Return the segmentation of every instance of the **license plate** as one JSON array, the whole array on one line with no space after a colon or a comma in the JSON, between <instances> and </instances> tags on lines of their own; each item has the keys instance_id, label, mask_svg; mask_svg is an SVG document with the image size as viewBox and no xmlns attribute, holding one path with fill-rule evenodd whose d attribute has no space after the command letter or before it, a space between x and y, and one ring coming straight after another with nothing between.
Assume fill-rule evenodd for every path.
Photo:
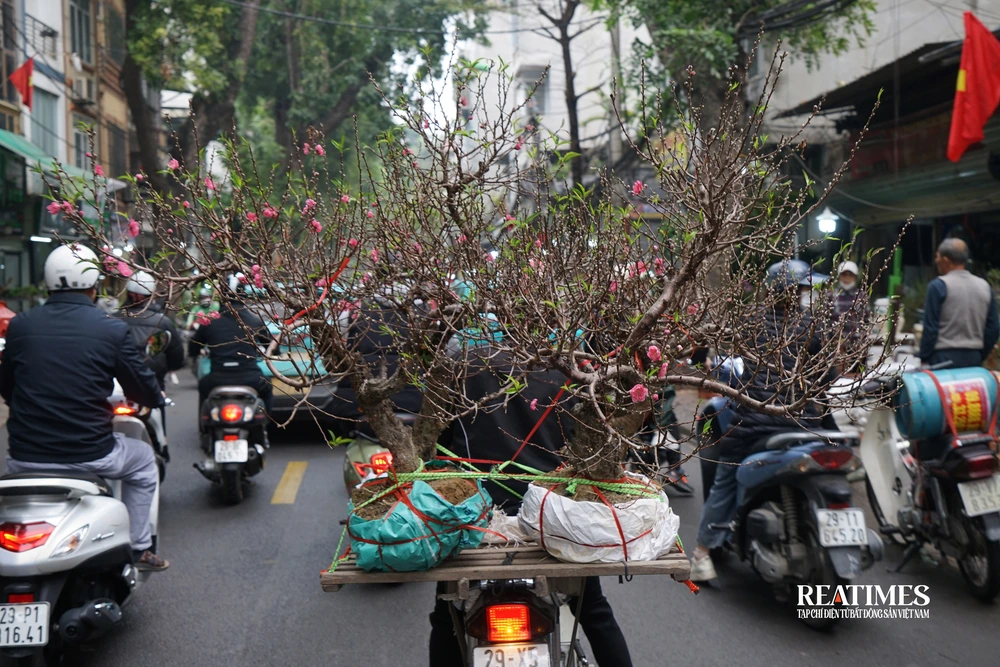
<instances>
[{"instance_id":1,"label":"license plate","mask_svg":"<svg viewBox=\"0 0 1000 667\"><path fill-rule=\"evenodd\" d=\"M548 646L544 644L531 645L515 644L509 644L474 648L473 655L473 667L550 667Z\"/></svg>"},{"instance_id":2,"label":"license plate","mask_svg":"<svg viewBox=\"0 0 1000 667\"><path fill-rule=\"evenodd\" d=\"M819 532L820 545L826 547L849 546L858 546L867 545L868 537L863 510L856 508L834 510L826 509L816 509Z\"/></svg>"},{"instance_id":3,"label":"license plate","mask_svg":"<svg viewBox=\"0 0 1000 667\"><path fill-rule=\"evenodd\" d=\"M971 517L1000 511L1000 477L994 476L987 479L978 480L969 482L959 483L958 487L967 515Z\"/></svg>"},{"instance_id":4,"label":"license plate","mask_svg":"<svg viewBox=\"0 0 1000 667\"><path fill-rule=\"evenodd\" d=\"M7 604L0 606L0 647L41 646L45 646L48 642L49 620L49 602L44 602L21 604Z\"/></svg>"},{"instance_id":5,"label":"license plate","mask_svg":"<svg viewBox=\"0 0 1000 667\"><path fill-rule=\"evenodd\" d=\"M243 438L238 440L217 440L215 443L215 461L221 463L245 463L248 459L248 441Z\"/></svg>"}]
</instances>

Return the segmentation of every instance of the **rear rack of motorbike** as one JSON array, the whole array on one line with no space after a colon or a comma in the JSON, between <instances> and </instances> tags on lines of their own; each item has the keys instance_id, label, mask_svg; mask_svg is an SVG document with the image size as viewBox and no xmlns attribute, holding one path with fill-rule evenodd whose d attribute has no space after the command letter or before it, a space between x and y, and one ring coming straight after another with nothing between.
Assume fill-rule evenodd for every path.
<instances>
[{"instance_id":1,"label":"rear rack of motorbike","mask_svg":"<svg viewBox=\"0 0 1000 667\"><path fill-rule=\"evenodd\" d=\"M470 582L492 580L529 579L534 581L536 589L543 587L570 593L560 582L592 576L617 576L629 578L633 575L669 575L678 581L686 581L690 573L690 564L686 556L678 551L673 551L654 561L639 561L583 564L563 562L550 555L538 545L510 547L495 545L485 545L478 548L466 550L432 569L418 572L367 572L357 567L353 554L338 564L334 570L321 572L321 584L324 592L335 592L349 584L376 584L422 582L452 582L449 588L458 599L466 599Z\"/></svg>"}]
</instances>

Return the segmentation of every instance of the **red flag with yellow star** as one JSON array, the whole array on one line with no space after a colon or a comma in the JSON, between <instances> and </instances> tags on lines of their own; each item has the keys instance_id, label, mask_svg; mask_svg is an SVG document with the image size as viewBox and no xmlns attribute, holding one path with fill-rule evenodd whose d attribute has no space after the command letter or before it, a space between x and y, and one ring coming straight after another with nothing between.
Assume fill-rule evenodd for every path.
<instances>
[{"instance_id":1,"label":"red flag with yellow star","mask_svg":"<svg viewBox=\"0 0 1000 667\"><path fill-rule=\"evenodd\" d=\"M33 58L29 58L26 62L9 76L9 79L21 95L24 105L28 107L29 111L32 109L33 87Z\"/></svg>"},{"instance_id":2,"label":"red flag with yellow star","mask_svg":"<svg viewBox=\"0 0 1000 667\"><path fill-rule=\"evenodd\" d=\"M947 153L949 160L957 162L968 147L983 140L983 127L994 112L1000 100L1000 41L970 12L964 12L965 38L963 45Z\"/></svg>"}]
</instances>

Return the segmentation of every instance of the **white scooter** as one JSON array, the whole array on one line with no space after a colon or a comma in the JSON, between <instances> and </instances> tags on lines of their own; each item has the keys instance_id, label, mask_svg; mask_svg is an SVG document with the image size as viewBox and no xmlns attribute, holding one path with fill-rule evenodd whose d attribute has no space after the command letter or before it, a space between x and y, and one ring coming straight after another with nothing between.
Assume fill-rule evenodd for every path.
<instances>
[{"instance_id":1,"label":"white scooter","mask_svg":"<svg viewBox=\"0 0 1000 667\"><path fill-rule=\"evenodd\" d=\"M130 542L129 517L121 498L121 483L114 480L105 480L92 473L56 472L33 472L0 477L0 655L21 665L56 665L67 648L99 637L121 620L123 607L149 575L136 569ZM112 402L115 431L151 444L145 425L138 417L118 411L123 402ZM154 552L158 541L159 484L151 506L150 519Z\"/></svg>"},{"instance_id":2,"label":"white scooter","mask_svg":"<svg viewBox=\"0 0 1000 667\"><path fill-rule=\"evenodd\" d=\"M978 599L990 601L1000 593L1000 478L997 474L997 458L991 447L992 438L983 434L963 435L961 448L947 447L941 458L921 461L915 457L909 441L900 433L887 392L867 418L859 452L866 474L866 485L869 501L882 533L907 548L896 573L926 544L933 545L942 555L954 558L971 594ZM867 388L869 394L878 397L879 387ZM894 380L888 380L889 388L894 388Z\"/></svg>"}]
</instances>

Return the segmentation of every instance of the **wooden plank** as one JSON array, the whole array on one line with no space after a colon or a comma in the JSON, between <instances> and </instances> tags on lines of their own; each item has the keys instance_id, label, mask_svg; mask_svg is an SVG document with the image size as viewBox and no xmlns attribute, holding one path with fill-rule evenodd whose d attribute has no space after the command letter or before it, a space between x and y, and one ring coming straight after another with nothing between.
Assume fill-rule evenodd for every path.
<instances>
[{"instance_id":1,"label":"wooden plank","mask_svg":"<svg viewBox=\"0 0 1000 667\"><path fill-rule=\"evenodd\" d=\"M671 553L656 561L631 561L626 568L625 563L606 563L578 564L561 562L535 546L508 549L494 548L469 550L433 569L419 572L401 572L369 573L358 568L352 559L339 565L334 572L322 572L320 581L324 591L332 592L347 584L426 582L518 578L530 578L541 576L561 578L626 575L671 575L678 580L685 580L691 571L688 559L681 553ZM513 552L515 556L510 564L504 565L508 552Z\"/></svg>"}]
</instances>

